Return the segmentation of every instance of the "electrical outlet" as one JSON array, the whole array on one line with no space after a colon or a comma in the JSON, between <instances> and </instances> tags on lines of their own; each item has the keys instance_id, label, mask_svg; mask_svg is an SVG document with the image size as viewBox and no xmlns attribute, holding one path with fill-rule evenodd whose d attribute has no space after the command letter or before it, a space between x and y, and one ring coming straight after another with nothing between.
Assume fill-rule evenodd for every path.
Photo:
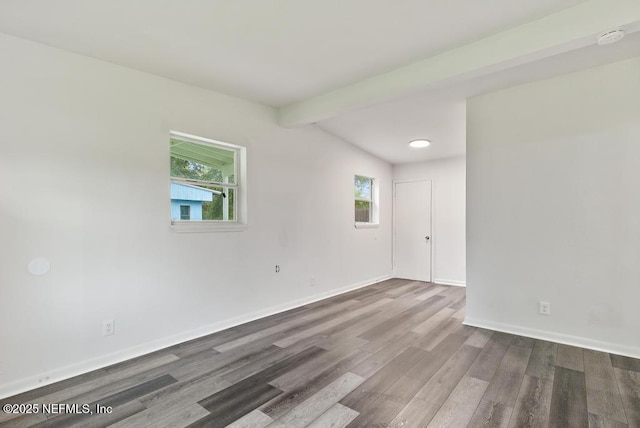
<instances>
[{"instance_id":1,"label":"electrical outlet","mask_svg":"<svg viewBox=\"0 0 640 428\"><path fill-rule=\"evenodd\" d=\"M309 280L309 284L311 287L315 287L317 284L317 279L313 276L311 276Z\"/></svg>"},{"instance_id":2,"label":"electrical outlet","mask_svg":"<svg viewBox=\"0 0 640 428\"><path fill-rule=\"evenodd\" d=\"M280 272L280 267L279 265L275 265L275 272L278 273Z\"/></svg>"},{"instance_id":3,"label":"electrical outlet","mask_svg":"<svg viewBox=\"0 0 640 428\"><path fill-rule=\"evenodd\" d=\"M113 335L114 333L114 320L104 320L103 323L103 329L102 327L103 336Z\"/></svg>"},{"instance_id":4,"label":"electrical outlet","mask_svg":"<svg viewBox=\"0 0 640 428\"><path fill-rule=\"evenodd\" d=\"M541 301L539 303L539 313L543 315L550 315L551 313L550 303L549 302Z\"/></svg>"}]
</instances>

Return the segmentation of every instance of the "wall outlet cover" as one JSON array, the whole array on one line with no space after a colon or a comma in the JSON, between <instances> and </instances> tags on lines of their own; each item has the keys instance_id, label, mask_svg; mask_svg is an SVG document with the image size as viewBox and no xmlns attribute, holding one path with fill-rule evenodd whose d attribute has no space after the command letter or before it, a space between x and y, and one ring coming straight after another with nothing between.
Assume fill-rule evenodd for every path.
<instances>
[{"instance_id":1,"label":"wall outlet cover","mask_svg":"<svg viewBox=\"0 0 640 428\"><path fill-rule=\"evenodd\" d=\"M550 304L549 302L541 301L539 303L539 313L543 315L550 315L551 313Z\"/></svg>"},{"instance_id":2,"label":"wall outlet cover","mask_svg":"<svg viewBox=\"0 0 640 428\"><path fill-rule=\"evenodd\" d=\"M114 320L104 320L103 322L103 326L102 330L104 336L113 335L115 331L114 324Z\"/></svg>"}]
</instances>

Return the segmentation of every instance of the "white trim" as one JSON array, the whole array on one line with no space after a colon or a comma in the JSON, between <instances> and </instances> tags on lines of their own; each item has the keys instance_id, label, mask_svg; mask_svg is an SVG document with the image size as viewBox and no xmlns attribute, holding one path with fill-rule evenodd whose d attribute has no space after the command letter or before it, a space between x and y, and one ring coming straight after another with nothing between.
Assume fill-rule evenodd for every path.
<instances>
[{"instance_id":1,"label":"white trim","mask_svg":"<svg viewBox=\"0 0 640 428\"><path fill-rule=\"evenodd\" d=\"M358 229L374 228L378 228L379 227L379 223L375 223L359 222L355 222L354 225L355 228Z\"/></svg>"},{"instance_id":2,"label":"white trim","mask_svg":"<svg viewBox=\"0 0 640 428\"><path fill-rule=\"evenodd\" d=\"M466 317L463 323L465 325L482 328L549 341L604 352L631 357L636 359L640 358L640 347L630 346L609 342L595 340L583 337L536 329L491 321L477 319Z\"/></svg>"},{"instance_id":3,"label":"white trim","mask_svg":"<svg viewBox=\"0 0 640 428\"><path fill-rule=\"evenodd\" d=\"M175 220L171 222L171 228L177 233L197 233L220 232L238 232L247 230L248 226L237 222L207 221L192 221L184 220L186 221Z\"/></svg>"},{"instance_id":4,"label":"white trim","mask_svg":"<svg viewBox=\"0 0 640 428\"><path fill-rule=\"evenodd\" d=\"M37 375L28 377L0 386L0 398L4 398L60 381L153 352L178 344L195 339L248 322L273 315L308 304L384 281L393 278L389 274L342 287L337 289L302 298L222 321L171 336L155 340L78 363L56 369Z\"/></svg>"},{"instance_id":5,"label":"white trim","mask_svg":"<svg viewBox=\"0 0 640 428\"><path fill-rule=\"evenodd\" d=\"M379 223L379 182L377 178L364 174L359 174L355 173L354 176L354 187L355 185L355 177L359 177L364 178L371 180L371 199L362 198L354 197L354 201L370 202L370 222L355 222L355 228L371 228L378 227ZM362 225L366 225L371 224L374 226L359 226Z\"/></svg>"},{"instance_id":6,"label":"white trim","mask_svg":"<svg viewBox=\"0 0 640 428\"><path fill-rule=\"evenodd\" d=\"M222 224L215 221L201 221L188 226L180 224L176 221L172 221L171 226L174 231L180 233L230 232L247 230L248 214L247 199L247 160L246 147L172 130L169 130L170 138L174 137L185 142L207 146L215 148L217 146L230 151L234 151L234 171L235 183L223 183L186 179L178 177L172 177L169 170L169 181L180 183L183 181L192 183L196 182L208 186L220 187L234 190L234 205L235 221Z\"/></svg>"},{"instance_id":7,"label":"white trim","mask_svg":"<svg viewBox=\"0 0 640 428\"><path fill-rule=\"evenodd\" d=\"M244 147L241 146L221 141L186 133L178 131L170 130L170 135L174 136L178 139L188 142L196 144L208 143L217 146L215 145L223 146L228 149L236 151Z\"/></svg>"},{"instance_id":8,"label":"white trim","mask_svg":"<svg viewBox=\"0 0 640 428\"><path fill-rule=\"evenodd\" d=\"M436 284L446 285L453 286L466 287L466 281L447 279L436 278L432 281Z\"/></svg>"}]
</instances>

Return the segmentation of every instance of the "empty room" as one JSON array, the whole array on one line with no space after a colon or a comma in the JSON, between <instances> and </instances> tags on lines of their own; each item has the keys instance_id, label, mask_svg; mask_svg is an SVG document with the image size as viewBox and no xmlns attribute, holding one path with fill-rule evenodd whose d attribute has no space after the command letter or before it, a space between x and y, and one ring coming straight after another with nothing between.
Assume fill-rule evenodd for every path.
<instances>
[{"instance_id":1,"label":"empty room","mask_svg":"<svg viewBox=\"0 0 640 428\"><path fill-rule=\"evenodd\" d=\"M517 427L640 428L640 0L352 0L348 1L272 0L0 0L0 405L0 427Z\"/></svg>"}]
</instances>

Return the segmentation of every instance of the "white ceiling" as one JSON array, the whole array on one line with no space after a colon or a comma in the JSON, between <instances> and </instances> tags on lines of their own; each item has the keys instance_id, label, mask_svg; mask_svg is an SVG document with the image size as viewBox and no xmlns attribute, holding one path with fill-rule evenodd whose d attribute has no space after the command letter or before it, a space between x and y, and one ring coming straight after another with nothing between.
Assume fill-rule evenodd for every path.
<instances>
[{"instance_id":1,"label":"white ceiling","mask_svg":"<svg viewBox=\"0 0 640 428\"><path fill-rule=\"evenodd\" d=\"M0 31L192 84L275 106L281 106L379 73L470 41L476 38L577 3L583 0L398 0L101 0L0 0Z\"/></svg>"},{"instance_id":2,"label":"white ceiling","mask_svg":"<svg viewBox=\"0 0 640 428\"><path fill-rule=\"evenodd\" d=\"M424 90L414 94L366 108L350 111L316 123L321 129L338 136L394 164L416 162L463 155L466 148L466 98L503 88L546 78L624 59L640 56L640 32L635 32L614 45L602 47L595 44L563 54L550 57L480 77L452 83L436 90ZM420 138L430 139L433 143L428 149L416 150L408 147L408 141Z\"/></svg>"},{"instance_id":3,"label":"white ceiling","mask_svg":"<svg viewBox=\"0 0 640 428\"><path fill-rule=\"evenodd\" d=\"M247 0L0 0L0 31L114 63L281 108L282 123L299 125L318 122L318 126L395 164L464 153L464 98L485 88L502 87L511 80L522 81L566 68L567 60L553 60L554 55L584 48L586 35L592 43L594 29L607 29L609 25L621 23L635 30L640 18L639 0L516 0ZM434 139L433 147L423 152L400 150L409 138L424 136ZM448 66L428 77L430 86L421 81L416 63L425 70L438 69L439 62ZM458 72L455 68L479 57L487 60ZM505 58L493 58L491 43L496 44ZM592 55L602 56L603 50L586 53L588 63ZM534 35L541 43L524 43ZM534 64L547 62L542 71ZM386 92L376 93L377 86Z\"/></svg>"}]
</instances>

